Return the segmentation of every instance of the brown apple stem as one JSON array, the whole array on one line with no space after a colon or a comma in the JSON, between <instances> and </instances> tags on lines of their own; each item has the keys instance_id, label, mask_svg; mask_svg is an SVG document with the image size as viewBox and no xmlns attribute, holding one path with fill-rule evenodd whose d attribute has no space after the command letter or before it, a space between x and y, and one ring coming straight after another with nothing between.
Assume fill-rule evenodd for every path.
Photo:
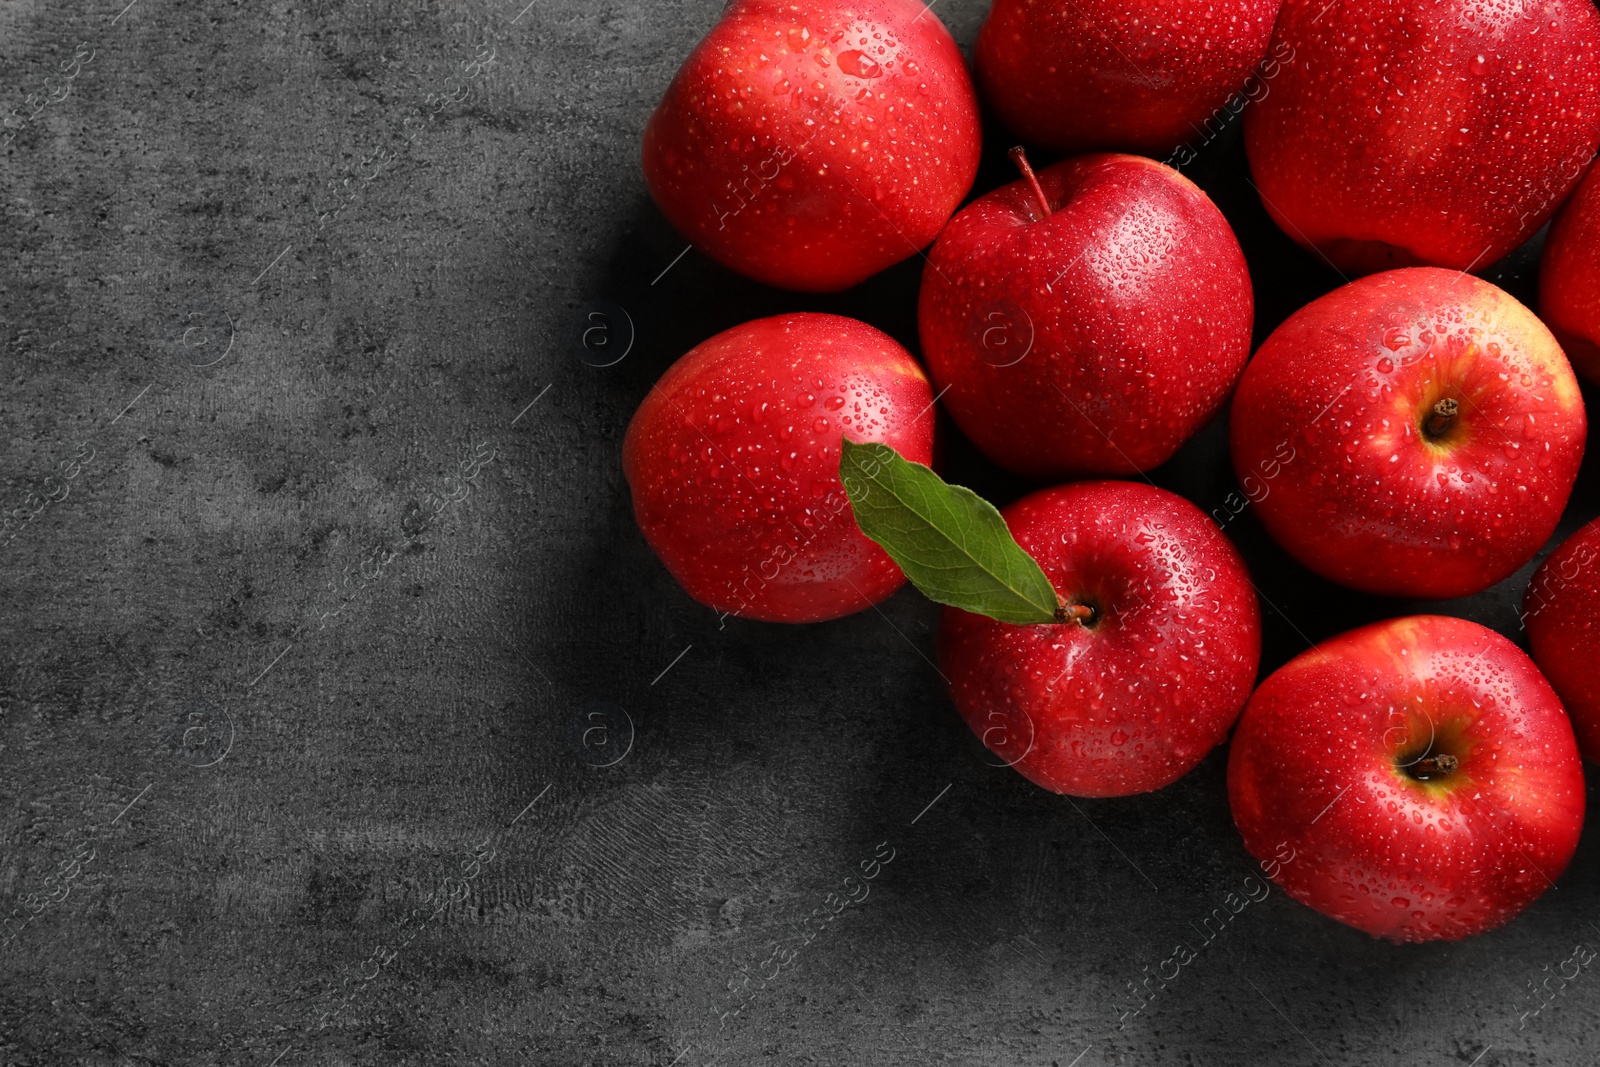
<instances>
[{"instance_id":1,"label":"brown apple stem","mask_svg":"<svg viewBox=\"0 0 1600 1067\"><path fill-rule=\"evenodd\" d=\"M1452 773L1457 769L1459 764L1456 757L1448 754L1441 754L1436 756L1427 757L1417 760L1410 768L1414 776L1425 776L1429 778L1446 776Z\"/></svg>"},{"instance_id":2,"label":"brown apple stem","mask_svg":"<svg viewBox=\"0 0 1600 1067\"><path fill-rule=\"evenodd\" d=\"M1436 438L1444 435L1453 424L1459 408L1458 402L1451 398L1443 398L1434 405L1432 411L1425 424L1425 430L1432 437Z\"/></svg>"},{"instance_id":3,"label":"brown apple stem","mask_svg":"<svg viewBox=\"0 0 1600 1067\"><path fill-rule=\"evenodd\" d=\"M1056 610L1055 619L1056 623L1065 623L1074 622L1086 626L1092 625L1098 619L1098 614L1095 609L1087 605L1061 603Z\"/></svg>"},{"instance_id":4,"label":"brown apple stem","mask_svg":"<svg viewBox=\"0 0 1600 1067\"><path fill-rule=\"evenodd\" d=\"M1030 185L1042 210L1042 218L1049 218L1053 213L1050 202L1028 161L1023 147L1019 145L1010 149L1008 154Z\"/></svg>"}]
</instances>

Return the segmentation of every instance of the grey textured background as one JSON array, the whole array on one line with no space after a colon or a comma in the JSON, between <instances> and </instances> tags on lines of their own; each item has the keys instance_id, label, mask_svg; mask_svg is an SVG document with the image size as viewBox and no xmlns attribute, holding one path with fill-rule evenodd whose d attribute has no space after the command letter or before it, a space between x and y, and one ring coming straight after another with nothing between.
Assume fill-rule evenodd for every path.
<instances>
[{"instance_id":1,"label":"grey textured background","mask_svg":"<svg viewBox=\"0 0 1600 1067\"><path fill-rule=\"evenodd\" d=\"M1525 1064L1595 1060L1600 977L1586 970L1537 1016L1530 987L1600 935L1600 870L1592 831L1560 886L1509 927L1464 943L1401 948L1374 942L1274 893L1243 911L1142 1013L1118 1023L1137 983L1253 873L1226 811L1223 750L1160 794L1108 802L1052 798L991 761L949 707L928 657L937 613L913 592L836 624L788 628L717 619L678 591L634 530L618 460L625 422L653 379L691 344L744 319L799 307L852 312L914 344L915 261L835 298L801 297L748 284L689 252L648 202L635 157L647 113L720 4L649 5L546 0L467 4L9 1L0 6L0 97L18 130L0 154L0 492L0 910L0 1062L23 1064L737 1064ZM1259 285L1258 337L1338 279L1275 232L1248 190L1235 121L1191 169L1237 226ZM1266 669L1332 632L1416 607L1341 594L1284 560L1247 513L1229 525L1266 592ZM1154 476L1211 509L1232 489L1218 423ZM948 471L1002 502L1023 491L947 434ZM1482 596L1446 607L1513 633L1524 573ZM969 49L985 5L946 0L935 9ZM773 945L798 946L803 918L856 897L773 974ZM990 127L979 192L1007 179L1004 134ZM1592 463L1563 529L1600 513ZM1490 275L1526 297L1533 251ZM83 44L76 78L47 80Z\"/></svg>"}]
</instances>

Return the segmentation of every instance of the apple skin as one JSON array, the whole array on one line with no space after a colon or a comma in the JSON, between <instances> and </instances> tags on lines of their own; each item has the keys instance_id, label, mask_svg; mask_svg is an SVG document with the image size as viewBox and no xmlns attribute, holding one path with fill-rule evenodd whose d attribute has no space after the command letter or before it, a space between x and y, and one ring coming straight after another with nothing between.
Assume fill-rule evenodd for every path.
<instances>
[{"instance_id":1,"label":"apple skin","mask_svg":"<svg viewBox=\"0 0 1600 1067\"><path fill-rule=\"evenodd\" d=\"M647 184L666 217L701 251L740 273L775 286L808 291L832 291L849 287L930 244L965 195L976 176L981 141L977 98L959 51L941 22L918 0L858 0L852 3L734 0L680 69L646 126L641 156Z\"/></svg>"},{"instance_id":2,"label":"apple skin","mask_svg":"<svg viewBox=\"0 0 1600 1067\"><path fill-rule=\"evenodd\" d=\"M953 218L929 255L919 299L919 330L925 360L949 414L978 448L1002 467L1041 480L1074 475L1134 473L1162 464L1224 405L1249 357L1254 302L1244 256L1227 222L1206 195L1174 169L1136 155L1096 154L1064 161L1039 172L1040 187L1054 209L1047 218L1027 180L1006 185L973 202Z\"/></svg>"},{"instance_id":3,"label":"apple skin","mask_svg":"<svg viewBox=\"0 0 1600 1067\"><path fill-rule=\"evenodd\" d=\"M893 594L906 579L887 554L859 531L838 474L842 434L856 442L885 442L913 462L930 463L935 423L930 385L918 364L898 342L863 322L829 314L799 313L754 320L718 334L692 349L669 368L636 410L623 442L623 467L632 495L635 517L646 540L689 596L721 612L767 621L813 623L857 612Z\"/></svg>"},{"instance_id":4,"label":"apple skin","mask_svg":"<svg viewBox=\"0 0 1600 1067\"><path fill-rule=\"evenodd\" d=\"M1002 120L1025 141L1064 155L1107 148L1160 154L1201 135L1265 55L1282 0L1233 0L1225 5L1188 0L1151 0L1131 5L1104 0L1076 0L1070 4L1041 0L995 0L975 46L975 65L982 94Z\"/></svg>"},{"instance_id":5,"label":"apple skin","mask_svg":"<svg viewBox=\"0 0 1600 1067\"><path fill-rule=\"evenodd\" d=\"M1340 634L1290 661L1260 684L1240 719L1229 751L1228 786L1233 815L1248 851L1259 859L1277 856L1275 880L1294 898L1350 926L1393 941L1455 940L1502 925L1538 897L1563 872L1577 845L1585 808L1584 776L1571 726L1554 692L1527 656L1501 635L1464 619L1412 615ZM1457 758L1456 771L1423 783L1405 768L1431 752ZM1285 862L1279 847L1286 843L1293 858Z\"/></svg>"},{"instance_id":6,"label":"apple skin","mask_svg":"<svg viewBox=\"0 0 1600 1067\"><path fill-rule=\"evenodd\" d=\"M1540 312L1575 368L1589 380L1600 382L1600 167L1592 167L1556 217L1547 237L1539 273Z\"/></svg>"},{"instance_id":7,"label":"apple skin","mask_svg":"<svg viewBox=\"0 0 1600 1067\"><path fill-rule=\"evenodd\" d=\"M1600 763L1600 615L1594 610L1600 596L1600 520L1592 521L1575 533L1553 552L1535 572L1524 597L1522 616L1534 659L1561 699L1571 719L1581 752L1592 762Z\"/></svg>"},{"instance_id":8,"label":"apple skin","mask_svg":"<svg viewBox=\"0 0 1600 1067\"><path fill-rule=\"evenodd\" d=\"M1527 562L1552 535L1570 493L1584 450L1587 420L1577 382L1558 344L1538 319L1510 295L1475 277L1433 268L1407 268L1360 279L1303 307L1268 337L1242 377L1230 414L1232 459L1241 482L1256 481L1256 512L1271 535L1297 560L1332 581L1375 594L1435 598L1467 596L1500 581ZM1434 404L1455 399L1460 411L1443 437L1433 438L1424 430Z\"/></svg>"},{"instance_id":9,"label":"apple skin","mask_svg":"<svg viewBox=\"0 0 1600 1067\"><path fill-rule=\"evenodd\" d=\"M1272 47L1293 52L1266 96L1245 111L1245 137L1251 171L1266 209L1289 236L1350 274L1404 266L1433 265L1462 270L1486 268L1538 231L1571 190L1600 141L1600 16L1591 0L1540 0L1535 17L1515 5L1456 0L1284 0Z\"/></svg>"},{"instance_id":10,"label":"apple skin","mask_svg":"<svg viewBox=\"0 0 1600 1067\"><path fill-rule=\"evenodd\" d=\"M1231 543L1199 509L1179 496L1143 483L1091 480L1038 491L1002 510L1017 543L1034 557L1064 602L1093 607L1097 621L1016 625L946 607L938 641L938 658L956 708L985 745L1030 780L1052 792L1088 797L1122 796L1159 789L1191 770L1226 734L1248 697L1257 674L1260 652L1260 612L1246 567Z\"/></svg>"}]
</instances>

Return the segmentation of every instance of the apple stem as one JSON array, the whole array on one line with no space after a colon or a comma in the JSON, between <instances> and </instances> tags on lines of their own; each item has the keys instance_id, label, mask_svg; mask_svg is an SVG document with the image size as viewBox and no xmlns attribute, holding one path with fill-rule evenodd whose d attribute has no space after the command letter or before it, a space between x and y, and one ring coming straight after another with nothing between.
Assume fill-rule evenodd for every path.
<instances>
[{"instance_id":1,"label":"apple stem","mask_svg":"<svg viewBox=\"0 0 1600 1067\"><path fill-rule=\"evenodd\" d=\"M1054 620L1058 623L1068 623L1075 622L1087 627L1093 624L1098 618L1098 612L1089 605L1060 603L1056 611Z\"/></svg>"},{"instance_id":2,"label":"apple stem","mask_svg":"<svg viewBox=\"0 0 1600 1067\"><path fill-rule=\"evenodd\" d=\"M1435 756L1427 757L1417 760L1410 768L1414 776L1430 778L1447 776L1452 773L1458 768L1459 762L1455 756L1447 754L1442 754Z\"/></svg>"},{"instance_id":3,"label":"apple stem","mask_svg":"<svg viewBox=\"0 0 1600 1067\"><path fill-rule=\"evenodd\" d=\"M1050 202L1028 161L1023 147L1019 145L1009 149L1008 155L1017 166L1030 185L1042 210L1042 218L1049 218L1053 213Z\"/></svg>"},{"instance_id":4,"label":"apple stem","mask_svg":"<svg viewBox=\"0 0 1600 1067\"><path fill-rule=\"evenodd\" d=\"M1458 402L1452 398L1443 398L1434 405L1432 411L1425 424L1425 429L1429 436L1437 438L1444 435L1453 424L1459 409Z\"/></svg>"}]
</instances>

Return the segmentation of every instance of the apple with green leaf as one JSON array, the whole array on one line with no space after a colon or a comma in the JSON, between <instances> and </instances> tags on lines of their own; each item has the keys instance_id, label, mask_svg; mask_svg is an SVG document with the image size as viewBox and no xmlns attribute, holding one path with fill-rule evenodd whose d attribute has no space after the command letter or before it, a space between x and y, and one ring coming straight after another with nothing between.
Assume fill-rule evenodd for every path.
<instances>
[{"instance_id":1,"label":"apple with green leaf","mask_svg":"<svg viewBox=\"0 0 1600 1067\"><path fill-rule=\"evenodd\" d=\"M1254 588L1239 553L1207 516L1181 497L1143 483L1107 480L1076 483L1035 492L1000 512L965 488L947 485L926 467L906 461L884 444L854 444L846 437L841 456L841 477L862 531L881 545L925 596L946 605L939 641L939 663L957 709L986 746L1030 780L1053 792L1090 797L1130 795L1163 787L1193 768L1225 735L1247 700L1258 671L1261 623Z\"/></svg>"}]
</instances>

